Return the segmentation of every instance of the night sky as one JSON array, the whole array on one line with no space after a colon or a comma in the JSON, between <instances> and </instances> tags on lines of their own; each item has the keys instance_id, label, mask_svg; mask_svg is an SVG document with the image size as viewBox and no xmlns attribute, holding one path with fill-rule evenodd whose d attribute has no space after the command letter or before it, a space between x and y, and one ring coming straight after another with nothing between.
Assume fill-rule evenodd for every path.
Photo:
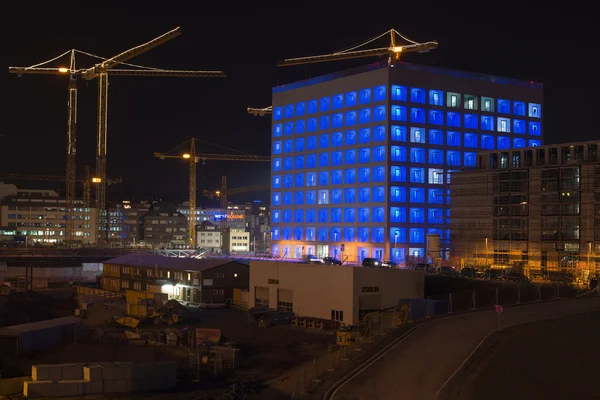
<instances>
[{"instance_id":1,"label":"night sky","mask_svg":"<svg viewBox=\"0 0 600 400\"><path fill-rule=\"evenodd\" d=\"M544 127L546 144L599 138L592 124L593 109L597 110L595 49L592 13L571 8L566 11L528 7L520 1L512 9L508 2L466 4L462 7L419 2L421 9L409 9L404 2L369 2L340 7L353 13L305 8L216 7L202 8L203 2L188 3L196 6L130 9L84 10L66 8L25 16L23 11L4 14L2 26L2 70L10 66L28 66L42 62L74 48L108 58L181 25L184 34L136 58L131 63L171 69L224 70L229 78L110 77L108 123L108 177L122 177L125 184L109 189L109 195L117 201L126 196L159 196L167 200L182 201L187 200L188 170L184 161L154 159L153 152L167 152L192 137L200 139L197 152L226 153L232 149L259 155L270 154L270 117L252 117L245 112L248 106L261 107L271 105L271 87L375 61L370 59L276 68L277 59L330 53L363 42L393 27L416 41L438 40L439 48L428 54L406 54L404 61L543 82L545 95ZM21 78L7 72L0 74L0 173L65 174L67 77L29 75ZM198 169L198 190L217 187L221 175L228 176L229 188L269 182L269 163L227 163L211 161ZM95 165L97 80L79 82L78 165ZM267 191L232 197L234 201L269 200ZM78 55L78 67L91 66L96 60ZM68 58L49 66L67 66ZM29 182L19 186L32 187L41 183ZM65 187L60 183L51 183L49 187ZM370 7L361 11L360 4Z\"/></svg>"}]
</instances>

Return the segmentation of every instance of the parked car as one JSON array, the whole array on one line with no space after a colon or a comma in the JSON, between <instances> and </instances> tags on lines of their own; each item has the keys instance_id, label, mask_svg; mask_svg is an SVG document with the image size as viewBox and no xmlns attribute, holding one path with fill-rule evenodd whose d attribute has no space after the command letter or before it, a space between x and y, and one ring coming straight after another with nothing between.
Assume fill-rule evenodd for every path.
<instances>
[{"instance_id":1,"label":"parked car","mask_svg":"<svg viewBox=\"0 0 600 400\"><path fill-rule=\"evenodd\" d=\"M460 277L470 278L474 278L481 277L483 274L475 268L469 267L465 267L467 268L463 268L460 272Z\"/></svg>"},{"instance_id":2,"label":"parked car","mask_svg":"<svg viewBox=\"0 0 600 400\"><path fill-rule=\"evenodd\" d=\"M498 269L490 269L485 272L485 277L486 279L495 280L499 280L503 279L503 271Z\"/></svg>"},{"instance_id":3,"label":"parked car","mask_svg":"<svg viewBox=\"0 0 600 400\"><path fill-rule=\"evenodd\" d=\"M524 274L515 272L512 272L505 275L504 274L504 279L511 282L526 283L530 283L530 279L526 276Z\"/></svg>"},{"instance_id":4,"label":"parked car","mask_svg":"<svg viewBox=\"0 0 600 400\"><path fill-rule=\"evenodd\" d=\"M382 266L384 267L393 268L397 268L398 266L398 264L390 260L385 260L387 261L383 261Z\"/></svg>"},{"instance_id":5,"label":"parked car","mask_svg":"<svg viewBox=\"0 0 600 400\"><path fill-rule=\"evenodd\" d=\"M374 258L364 258L362 262L362 267L373 267L377 268L382 266L382 262Z\"/></svg>"},{"instance_id":6,"label":"parked car","mask_svg":"<svg viewBox=\"0 0 600 400\"><path fill-rule=\"evenodd\" d=\"M460 275L459 274L458 272L454 267L450 266L441 266L438 272L439 275L444 276L456 277Z\"/></svg>"},{"instance_id":7,"label":"parked car","mask_svg":"<svg viewBox=\"0 0 600 400\"><path fill-rule=\"evenodd\" d=\"M200 303L200 308L211 309L215 309L226 308L226 303L222 301L208 301L210 302L206 302Z\"/></svg>"},{"instance_id":8,"label":"parked car","mask_svg":"<svg viewBox=\"0 0 600 400\"><path fill-rule=\"evenodd\" d=\"M339 259L332 257L324 257L323 260L325 264L330 265L342 265L342 261L339 260Z\"/></svg>"},{"instance_id":9,"label":"parked car","mask_svg":"<svg viewBox=\"0 0 600 400\"><path fill-rule=\"evenodd\" d=\"M322 259L314 255L310 254L306 256L304 260L306 263L313 264L325 264L325 261Z\"/></svg>"}]
</instances>

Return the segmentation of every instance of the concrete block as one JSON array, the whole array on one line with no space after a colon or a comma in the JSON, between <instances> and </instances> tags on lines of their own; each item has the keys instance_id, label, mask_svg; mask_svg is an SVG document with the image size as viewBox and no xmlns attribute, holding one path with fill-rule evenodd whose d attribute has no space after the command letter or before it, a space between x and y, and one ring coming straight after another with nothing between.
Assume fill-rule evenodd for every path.
<instances>
[{"instance_id":1,"label":"concrete block","mask_svg":"<svg viewBox=\"0 0 600 400\"><path fill-rule=\"evenodd\" d=\"M61 365L32 365L32 381L44 381L48 380L53 381L58 381L62 379L62 369Z\"/></svg>"},{"instance_id":2,"label":"concrete block","mask_svg":"<svg viewBox=\"0 0 600 400\"><path fill-rule=\"evenodd\" d=\"M103 380L97 380L93 381L88 381L85 387L85 395L89 395L102 394L104 390L103 384Z\"/></svg>"},{"instance_id":3,"label":"concrete block","mask_svg":"<svg viewBox=\"0 0 600 400\"><path fill-rule=\"evenodd\" d=\"M58 382L54 382L53 385L53 393L52 397L65 397L66 395L66 385L63 383Z\"/></svg>"},{"instance_id":4,"label":"concrete block","mask_svg":"<svg viewBox=\"0 0 600 400\"><path fill-rule=\"evenodd\" d=\"M145 379L151 379L156 375L154 369L154 363L138 363L132 365L132 380Z\"/></svg>"},{"instance_id":5,"label":"concrete block","mask_svg":"<svg viewBox=\"0 0 600 400\"><path fill-rule=\"evenodd\" d=\"M82 384L80 380L63 380L56 383L56 385L62 385L62 389L64 397L74 397L83 395L84 389Z\"/></svg>"},{"instance_id":6,"label":"concrete block","mask_svg":"<svg viewBox=\"0 0 600 400\"><path fill-rule=\"evenodd\" d=\"M127 393L131 392L131 380L123 379L119 380L104 380L103 383L104 388L103 392L106 394L113 393Z\"/></svg>"},{"instance_id":7,"label":"concrete block","mask_svg":"<svg viewBox=\"0 0 600 400\"><path fill-rule=\"evenodd\" d=\"M127 363L104 363L100 364L102 367L102 380L118 380L131 379L132 375L133 363Z\"/></svg>"},{"instance_id":8,"label":"concrete block","mask_svg":"<svg viewBox=\"0 0 600 400\"><path fill-rule=\"evenodd\" d=\"M33 399L38 398L46 398L54 396L54 382L47 380L45 381L24 381L23 392L24 397Z\"/></svg>"},{"instance_id":9,"label":"concrete block","mask_svg":"<svg viewBox=\"0 0 600 400\"><path fill-rule=\"evenodd\" d=\"M62 370L62 380L79 380L83 379L83 369L85 364L80 363L78 364L61 364Z\"/></svg>"},{"instance_id":10,"label":"concrete block","mask_svg":"<svg viewBox=\"0 0 600 400\"><path fill-rule=\"evenodd\" d=\"M102 379L103 367L98 365L84 367L82 367L83 375L83 379L87 381L101 381Z\"/></svg>"}]
</instances>

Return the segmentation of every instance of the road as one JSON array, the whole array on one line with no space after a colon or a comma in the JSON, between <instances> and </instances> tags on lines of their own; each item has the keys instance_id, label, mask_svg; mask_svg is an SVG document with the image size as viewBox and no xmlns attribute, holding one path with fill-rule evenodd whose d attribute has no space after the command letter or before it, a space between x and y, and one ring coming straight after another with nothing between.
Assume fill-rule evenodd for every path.
<instances>
[{"instance_id":1,"label":"road","mask_svg":"<svg viewBox=\"0 0 600 400\"><path fill-rule=\"evenodd\" d=\"M437 393L487 334L498 327L497 315L494 310L454 316L433 321L406 338L390 351L338 390L333 399L338 400L365 400L369 399L386 400L434 400ZM504 308L501 318L501 327L536 320L600 310L600 298L586 298L582 299L556 301Z\"/></svg>"}]
</instances>

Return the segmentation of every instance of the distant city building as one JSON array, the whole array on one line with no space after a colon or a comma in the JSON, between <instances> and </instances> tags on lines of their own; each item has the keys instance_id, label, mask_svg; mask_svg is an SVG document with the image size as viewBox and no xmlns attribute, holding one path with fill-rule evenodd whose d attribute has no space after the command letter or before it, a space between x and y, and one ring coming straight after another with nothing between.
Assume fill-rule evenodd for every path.
<instances>
[{"instance_id":1,"label":"distant city building","mask_svg":"<svg viewBox=\"0 0 600 400\"><path fill-rule=\"evenodd\" d=\"M200 250L212 253L222 253L221 234L221 228L207 221L205 221L197 227L197 246ZM242 229L229 229L228 232L229 236L228 245L228 253L246 253L250 251L250 233Z\"/></svg>"},{"instance_id":2,"label":"distant city building","mask_svg":"<svg viewBox=\"0 0 600 400\"><path fill-rule=\"evenodd\" d=\"M128 247L142 244L143 230L143 218L149 211L151 205L147 202L133 202L129 200L124 200L118 203L112 203L109 208L109 224L108 228L109 234L109 245L120 246Z\"/></svg>"},{"instance_id":3,"label":"distant city building","mask_svg":"<svg viewBox=\"0 0 600 400\"><path fill-rule=\"evenodd\" d=\"M188 232L187 217L177 211L176 205L162 201L153 205L147 214L143 217L144 233L144 243L155 248L185 248L189 246L188 239Z\"/></svg>"}]
</instances>

